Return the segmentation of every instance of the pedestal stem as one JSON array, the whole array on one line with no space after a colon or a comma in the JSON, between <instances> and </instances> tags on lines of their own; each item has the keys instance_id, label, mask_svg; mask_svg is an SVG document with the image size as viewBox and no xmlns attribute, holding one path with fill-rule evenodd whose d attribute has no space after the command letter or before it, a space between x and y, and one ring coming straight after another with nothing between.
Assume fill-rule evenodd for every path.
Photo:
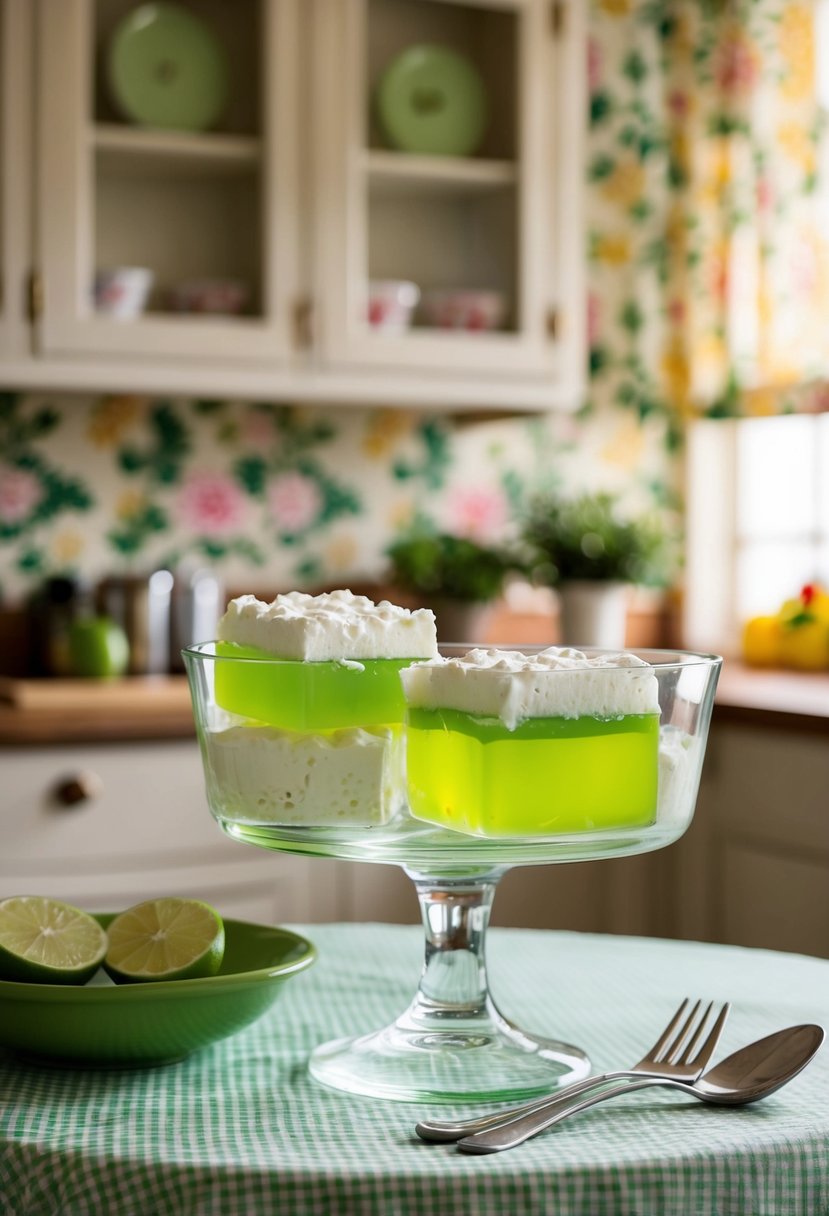
<instances>
[{"instance_id":1,"label":"pedestal stem","mask_svg":"<svg viewBox=\"0 0 829 1216\"><path fill-rule=\"evenodd\" d=\"M424 964L417 993L408 1011L408 1019L423 1026L440 1024L445 1031L448 1022L467 1022L486 1015L488 991L485 956L485 937L498 877L482 881L438 882L412 874L418 895L425 934Z\"/></svg>"}]
</instances>

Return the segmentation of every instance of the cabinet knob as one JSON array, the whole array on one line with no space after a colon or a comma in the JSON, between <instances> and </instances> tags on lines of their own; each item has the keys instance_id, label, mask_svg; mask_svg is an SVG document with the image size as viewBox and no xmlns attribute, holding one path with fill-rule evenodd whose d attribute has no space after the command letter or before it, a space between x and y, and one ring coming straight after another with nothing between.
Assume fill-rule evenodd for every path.
<instances>
[{"instance_id":1,"label":"cabinet knob","mask_svg":"<svg viewBox=\"0 0 829 1216\"><path fill-rule=\"evenodd\" d=\"M100 796L103 791L103 782L97 774L91 771L81 771L58 781L52 789L52 800L61 806L67 808L78 806L91 801Z\"/></svg>"}]
</instances>

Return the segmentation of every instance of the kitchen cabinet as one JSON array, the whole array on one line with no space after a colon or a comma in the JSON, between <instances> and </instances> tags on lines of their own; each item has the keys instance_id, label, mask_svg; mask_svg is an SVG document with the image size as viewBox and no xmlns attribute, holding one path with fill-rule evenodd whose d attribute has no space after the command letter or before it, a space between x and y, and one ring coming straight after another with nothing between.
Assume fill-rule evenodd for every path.
<instances>
[{"instance_id":1,"label":"kitchen cabinet","mask_svg":"<svg viewBox=\"0 0 829 1216\"><path fill-rule=\"evenodd\" d=\"M268 923L348 919L348 872L344 863L273 854L228 839L208 812L199 749L194 739L184 741L1 749L2 797L0 804L0 895L45 894L97 911L118 910L145 899L173 894L205 899L226 915Z\"/></svg>"},{"instance_id":2,"label":"kitchen cabinet","mask_svg":"<svg viewBox=\"0 0 829 1216\"><path fill-rule=\"evenodd\" d=\"M715 711L695 818L686 836L668 851L657 876L661 884L662 934L678 937L829 956L829 742L824 721L810 729L719 720Z\"/></svg>"},{"instance_id":3,"label":"kitchen cabinet","mask_svg":"<svg viewBox=\"0 0 829 1216\"><path fill-rule=\"evenodd\" d=\"M32 242L31 219L31 173L32 115L30 85L32 46L32 32L28 0L0 0L0 362L24 359L30 348L31 338L28 311L28 297Z\"/></svg>"},{"instance_id":4,"label":"kitchen cabinet","mask_svg":"<svg viewBox=\"0 0 829 1216\"><path fill-rule=\"evenodd\" d=\"M25 70L13 61L31 14L37 15L37 56L28 85L37 98L36 138L3 141L4 182L25 165L36 165L36 233L27 235L18 216L14 243L32 254L33 354L0 352L0 380L13 384L276 398L291 401L513 409L575 408L582 388L584 324L580 207L584 80L584 6L572 0L237 0L186 0L185 6L207 24L223 46L229 82L228 102L210 130L182 131L138 125L116 103L106 64L113 32L136 5L136 0L1 0L10 30L1 87L26 97ZM490 118L481 144L464 155L429 155L393 146L377 119L378 78L406 47L447 47L464 58L480 79ZM495 292L503 310L496 331L450 328L426 307L441 289ZM146 307L128 320L105 314L106 293L95 295L96 276L134 266L153 273ZM411 326L394 332L378 324L370 309L372 283L412 280L422 295ZM240 283L245 299L238 315L179 312L182 283ZM444 105L447 96L431 88L428 105Z\"/></svg>"}]
</instances>

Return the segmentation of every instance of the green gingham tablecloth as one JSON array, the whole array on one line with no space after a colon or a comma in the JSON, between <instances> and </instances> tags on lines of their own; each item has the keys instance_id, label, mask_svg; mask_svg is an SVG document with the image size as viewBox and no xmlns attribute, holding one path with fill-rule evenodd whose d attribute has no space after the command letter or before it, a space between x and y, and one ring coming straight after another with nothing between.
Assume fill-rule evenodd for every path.
<instances>
[{"instance_id":1,"label":"green gingham tablecloth","mask_svg":"<svg viewBox=\"0 0 829 1216\"><path fill-rule=\"evenodd\" d=\"M342 1095L319 1086L306 1075L308 1051L326 1039L379 1027L401 1012L412 995L421 960L422 935L414 926L330 925L301 927L320 949L317 965L291 981L271 1011L239 1034L167 1068L103 1071L34 1067L0 1053L0 1213L4 1216L185 1216L355 1213L376 1216L533 1213L636 1216L818 1216L829 1211L829 1045L790 1086L758 1105L737 1109L713 1108L663 1089L614 1100L505 1154L465 1156L449 1145L425 1145L414 1136L414 1123L426 1110L446 1116L469 1106L429 1107ZM829 1027L829 961L732 947L540 931L495 929L488 945L491 987L504 1012L526 1027L583 1046L598 1070L628 1066L640 1057L683 995L730 1000L735 1004L717 1057L782 1026L808 1021Z\"/></svg>"}]
</instances>

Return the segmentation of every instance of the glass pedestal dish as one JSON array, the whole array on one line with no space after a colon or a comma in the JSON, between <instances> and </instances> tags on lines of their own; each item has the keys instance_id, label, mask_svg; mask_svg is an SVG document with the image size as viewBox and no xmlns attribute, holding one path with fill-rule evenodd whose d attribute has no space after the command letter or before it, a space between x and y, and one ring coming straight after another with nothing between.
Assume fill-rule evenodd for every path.
<instances>
[{"instance_id":1,"label":"glass pedestal dish","mask_svg":"<svg viewBox=\"0 0 829 1216\"><path fill-rule=\"evenodd\" d=\"M659 719L654 738L653 763L656 767L653 804L647 814L583 813L576 784L560 817L567 830L524 831L521 835L476 835L414 818L405 800L401 759L404 734L398 725L384 735L393 760L383 778L390 805L363 817L359 797L346 799L338 812L325 810L340 802L309 804L302 822L301 791L285 794L286 746L301 750L312 736L280 732L225 708L217 700L217 671L221 664L257 664L256 682L261 682L264 665L280 660L228 657L208 642L185 652L211 812L228 836L260 847L288 853L400 865L414 882L420 902L425 938L424 962L415 994L407 1009L389 1026L318 1047L311 1056L310 1071L317 1080L339 1090L391 1099L440 1101L509 1100L545 1094L586 1076L591 1063L581 1048L534 1035L502 1016L489 994L485 960L486 932L497 882L510 867L613 858L656 850L680 838L692 819L721 659L714 656L668 651L633 651L650 666L658 686ZM343 759L342 743L332 753L325 742L322 754L304 755L305 771ZM221 751L228 740L253 745L228 766ZM263 792L262 775L270 772L282 793ZM439 647L444 656L466 653L471 647ZM604 765L599 733L592 764ZM556 785L556 767L549 765L550 790Z\"/></svg>"}]
</instances>

